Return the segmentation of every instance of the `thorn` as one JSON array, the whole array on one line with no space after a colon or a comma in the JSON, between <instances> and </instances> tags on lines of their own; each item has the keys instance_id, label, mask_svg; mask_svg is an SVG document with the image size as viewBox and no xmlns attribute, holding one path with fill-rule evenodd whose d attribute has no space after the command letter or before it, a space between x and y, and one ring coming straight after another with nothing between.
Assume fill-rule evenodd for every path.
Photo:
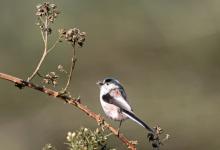
<instances>
[{"instance_id":1,"label":"thorn","mask_svg":"<svg viewBox=\"0 0 220 150\"><path fill-rule=\"evenodd\" d=\"M79 103L81 103L81 100L79 95L78 98L75 100Z\"/></svg>"}]
</instances>

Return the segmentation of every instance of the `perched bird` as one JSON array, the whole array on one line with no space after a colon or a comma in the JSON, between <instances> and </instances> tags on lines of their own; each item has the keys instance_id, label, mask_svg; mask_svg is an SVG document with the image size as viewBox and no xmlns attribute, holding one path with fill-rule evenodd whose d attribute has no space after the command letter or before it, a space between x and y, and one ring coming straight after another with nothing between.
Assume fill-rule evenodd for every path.
<instances>
[{"instance_id":1,"label":"perched bird","mask_svg":"<svg viewBox=\"0 0 220 150\"><path fill-rule=\"evenodd\" d=\"M127 96L123 87L119 81L113 78L106 78L102 81L97 82L100 88L100 99L101 105L104 111L107 116L108 117L112 119L120 122L118 130L118 135L123 120L129 118L140 125L146 129L151 133L154 133L154 130L145 123L135 115L129 103L128 104Z\"/></svg>"}]
</instances>

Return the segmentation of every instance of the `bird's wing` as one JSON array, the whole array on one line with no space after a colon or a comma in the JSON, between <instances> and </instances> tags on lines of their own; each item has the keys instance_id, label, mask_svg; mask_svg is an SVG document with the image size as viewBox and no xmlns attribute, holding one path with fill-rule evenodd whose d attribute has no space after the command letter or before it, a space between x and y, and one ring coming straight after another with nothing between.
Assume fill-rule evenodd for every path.
<instances>
[{"instance_id":1,"label":"bird's wing","mask_svg":"<svg viewBox=\"0 0 220 150\"><path fill-rule=\"evenodd\" d=\"M135 122L147 129L148 131L153 132L154 132L152 128L150 127L144 122L140 119L133 113L131 108L126 99L125 99L126 97L122 95L123 91L123 89L117 88L110 91L110 92L102 96L103 100L108 103L111 104L115 105L115 106L119 107L122 112L122 113Z\"/></svg>"},{"instance_id":2,"label":"bird's wing","mask_svg":"<svg viewBox=\"0 0 220 150\"><path fill-rule=\"evenodd\" d=\"M112 104L120 108L120 109L124 109L128 111L131 111L131 108L126 99L126 95L127 94L123 93L123 89L118 88L114 88L116 89L113 89L108 93L102 96L103 100L108 103Z\"/></svg>"}]
</instances>

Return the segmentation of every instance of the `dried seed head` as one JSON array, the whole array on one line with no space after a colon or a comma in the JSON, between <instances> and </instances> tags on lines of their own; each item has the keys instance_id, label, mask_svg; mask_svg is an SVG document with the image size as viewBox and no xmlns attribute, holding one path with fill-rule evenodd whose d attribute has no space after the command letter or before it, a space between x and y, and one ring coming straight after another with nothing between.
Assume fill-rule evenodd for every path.
<instances>
[{"instance_id":1,"label":"dried seed head","mask_svg":"<svg viewBox=\"0 0 220 150\"><path fill-rule=\"evenodd\" d=\"M37 11L36 11L35 15L39 17L48 17L50 22L54 22L55 18L57 18L57 17L60 12L57 10L57 6L55 4L51 4L48 2L46 2L42 4L38 4L36 7Z\"/></svg>"},{"instance_id":2,"label":"dried seed head","mask_svg":"<svg viewBox=\"0 0 220 150\"><path fill-rule=\"evenodd\" d=\"M85 41L86 34L85 32L81 32L78 28L72 28L67 30L61 29L59 31L61 38L63 38L67 41L71 42L73 44L77 43L79 46L83 46L83 45Z\"/></svg>"},{"instance_id":3,"label":"dried seed head","mask_svg":"<svg viewBox=\"0 0 220 150\"><path fill-rule=\"evenodd\" d=\"M49 80L47 79L43 79L43 83L48 84L49 82Z\"/></svg>"},{"instance_id":4,"label":"dried seed head","mask_svg":"<svg viewBox=\"0 0 220 150\"><path fill-rule=\"evenodd\" d=\"M72 37L74 34L74 29L69 29L66 33L66 37Z\"/></svg>"},{"instance_id":5,"label":"dried seed head","mask_svg":"<svg viewBox=\"0 0 220 150\"><path fill-rule=\"evenodd\" d=\"M79 35L82 36L86 36L86 32L80 32Z\"/></svg>"},{"instance_id":6,"label":"dried seed head","mask_svg":"<svg viewBox=\"0 0 220 150\"><path fill-rule=\"evenodd\" d=\"M40 9L42 6L42 4L39 4L35 7L38 9Z\"/></svg>"},{"instance_id":7,"label":"dried seed head","mask_svg":"<svg viewBox=\"0 0 220 150\"><path fill-rule=\"evenodd\" d=\"M53 9L55 9L57 6L54 4L50 4L49 6Z\"/></svg>"},{"instance_id":8,"label":"dried seed head","mask_svg":"<svg viewBox=\"0 0 220 150\"><path fill-rule=\"evenodd\" d=\"M53 80L52 83L53 86L55 86L59 83L55 80Z\"/></svg>"},{"instance_id":9,"label":"dried seed head","mask_svg":"<svg viewBox=\"0 0 220 150\"><path fill-rule=\"evenodd\" d=\"M76 36L80 31L79 29L75 28L73 28L73 31Z\"/></svg>"},{"instance_id":10,"label":"dried seed head","mask_svg":"<svg viewBox=\"0 0 220 150\"><path fill-rule=\"evenodd\" d=\"M38 11L34 14L37 16L42 16L42 13Z\"/></svg>"}]
</instances>

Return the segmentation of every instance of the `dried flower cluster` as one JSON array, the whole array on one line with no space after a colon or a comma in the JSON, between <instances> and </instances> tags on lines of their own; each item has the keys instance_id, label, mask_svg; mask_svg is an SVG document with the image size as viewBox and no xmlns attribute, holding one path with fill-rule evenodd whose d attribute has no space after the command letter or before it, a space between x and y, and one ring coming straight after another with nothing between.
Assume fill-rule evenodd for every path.
<instances>
[{"instance_id":1,"label":"dried flower cluster","mask_svg":"<svg viewBox=\"0 0 220 150\"><path fill-rule=\"evenodd\" d=\"M50 22L54 22L54 21L57 17L60 12L57 10L57 6L55 4L51 4L48 2L46 2L42 4L38 4L36 7L37 9L36 16L42 17L44 16L48 16L48 18Z\"/></svg>"},{"instance_id":2,"label":"dried flower cluster","mask_svg":"<svg viewBox=\"0 0 220 150\"><path fill-rule=\"evenodd\" d=\"M57 9L57 6L54 4L47 2L46 2L42 4L38 4L36 7L37 10L35 14L38 18L37 17L38 21L36 24L40 27L41 30L46 31L50 34L52 31L52 30L49 26L48 28L49 22L53 23L54 21L60 13Z\"/></svg>"},{"instance_id":3,"label":"dried flower cluster","mask_svg":"<svg viewBox=\"0 0 220 150\"><path fill-rule=\"evenodd\" d=\"M67 73L67 72L62 65L58 65L57 67L58 71L62 72Z\"/></svg>"},{"instance_id":4,"label":"dried flower cluster","mask_svg":"<svg viewBox=\"0 0 220 150\"><path fill-rule=\"evenodd\" d=\"M48 84L52 84L54 86L58 85L57 84L57 79L59 78L58 74L57 76L55 72L52 72L48 73L44 78L43 76L44 80L43 78L43 83Z\"/></svg>"},{"instance_id":5,"label":"dried flower cluster","mask_svg":"<svg viewBox=\"0 0 220 150\"><path fill-rule=\"evenodd\" d=\"M77 43L78 45L82 47L85 41L86 34L85 32L81 32L78 28L72 28L67 30L63 29L61 29L60 28L59 33L62 38L64 38L64 40L71 42L73 44Z\"/></svg>"}]
</instances>

